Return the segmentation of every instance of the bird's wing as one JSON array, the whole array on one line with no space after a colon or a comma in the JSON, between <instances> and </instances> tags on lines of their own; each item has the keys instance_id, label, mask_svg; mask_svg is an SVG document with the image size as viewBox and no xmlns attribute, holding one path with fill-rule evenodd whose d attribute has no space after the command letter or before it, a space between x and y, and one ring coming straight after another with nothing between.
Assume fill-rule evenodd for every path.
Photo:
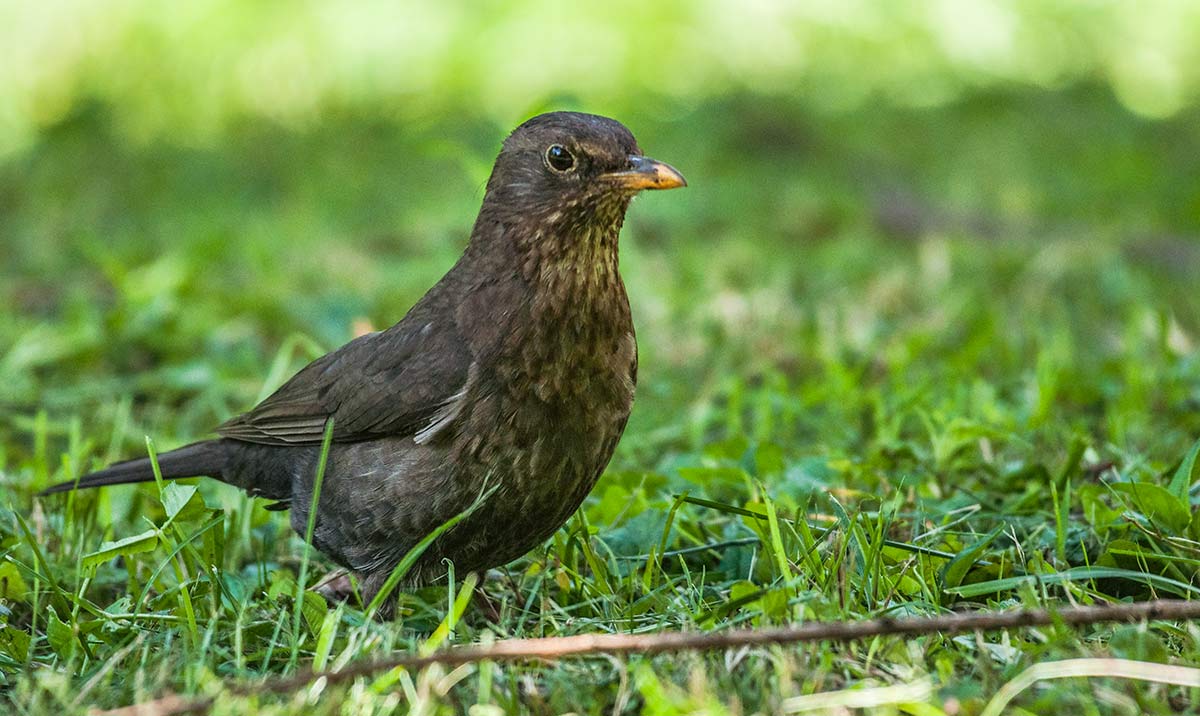
<instances>
[{"instance_id":1,"label":"bird's wing","mask_svg":"<svg viewBox=\"0 0 1200 716\"><path fill-rule=\"evenodd\" d=\"M467 390L473 362L470 349L451 321L433 321L415 325L407 320L386 331L364 335L308 365L256 407L216 428L222 437L270 445L321 444L327 419L334 418L333 441L353 442L391 435L413 435L425 443L456 418Z\"/></svg>"}]
</instances>

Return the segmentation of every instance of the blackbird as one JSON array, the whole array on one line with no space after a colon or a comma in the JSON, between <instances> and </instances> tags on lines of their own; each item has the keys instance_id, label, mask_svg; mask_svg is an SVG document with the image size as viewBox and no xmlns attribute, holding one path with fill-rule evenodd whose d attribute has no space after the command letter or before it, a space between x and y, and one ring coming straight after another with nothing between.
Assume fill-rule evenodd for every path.
<instances>
[{"instance_id":1,"label":"blackbird","mask_svg":"<svg viewBox=\"0 0 1200 716\"><path fill-rule=\"evenodd\" d=\"M164 479L209 476L290 508L292 528L305 535L327 421L332 433L315 519L314 546L357 576L364 600L370 600L409 550L436 527L474 506L467 516L431 544L405 578L408 587L430 582L445 574L448 558L461 573L506 564L543 542L579 507L608 462L629 416L636 382L637 348L626 291L618 271L618 237L629 203L640 190L686 187L684 178L670 166L643 156L629 129L613 119L581 113L553 112L531 118L509 134L495 163L468 246L453 268L392 328L361 336L306 366L259 405L216 428L217 436L157 456ZM41 493L154 480L150 461L145 458L115 464Z\"/></svg>"}]
</instances>

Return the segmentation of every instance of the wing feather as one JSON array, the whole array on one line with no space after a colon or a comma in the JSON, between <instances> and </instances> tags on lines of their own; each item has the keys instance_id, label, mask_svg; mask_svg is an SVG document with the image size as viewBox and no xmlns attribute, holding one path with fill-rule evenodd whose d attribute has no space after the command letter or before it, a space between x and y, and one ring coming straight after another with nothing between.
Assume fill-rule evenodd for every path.
<instances>
[{"instance_id":1,"label":"wing feather","mask_svg":"<svg viewBox=\"0 0 1200 716\"><path fill-rule=\"evenodd\" d=\"M447 406L463 400L474 357L452 320L422 321L411 315L389 330L362 336L309 364L255 408L222 424L216 431L223 437L270 445L316 444L322 442L326 421L334 417L334 442L354 442L390 435L422 435L428 440L434 423L442 423L435 432L446 426ZM456 417L461 408L451 411Z\"/></svg>"}]
</instances>

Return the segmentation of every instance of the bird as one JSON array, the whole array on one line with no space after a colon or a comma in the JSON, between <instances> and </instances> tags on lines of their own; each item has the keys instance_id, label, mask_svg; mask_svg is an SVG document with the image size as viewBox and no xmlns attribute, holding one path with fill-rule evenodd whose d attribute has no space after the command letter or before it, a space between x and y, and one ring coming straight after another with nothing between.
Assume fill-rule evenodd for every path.
<instances>
[{"instance_id":1,"label":"bird","mask_svg":"<svg viewBox=\"0 0 1200 716\"><path fill-rule=\"evenodd\" d=\"M364 604L372 600L407 553L449 520L460 520L431 542L403 578L401 586L418 587L445 577L448 559L459 573L486 571L517 559L546 541L579 508L607 465L630 416L637 377L637 346L627 293L619 271L618 238L630 203L639 192L686 187L685 178L674 167L643 155L631 131L614 119L592 114L558 111L533 116L513 130L502 143L466 248L451 269L392 327L360 336L307 365L256 406L216 427L215 436L156 456L162 479L210 477L275 502L271 508L290 509L290 526L304 538L316 492L311 544L354 576ZM149 457L122 462L43 490L39 495L156 479ZM318 464L324 452L325 466L317 492Z\"/></svg>"}]
</instances>

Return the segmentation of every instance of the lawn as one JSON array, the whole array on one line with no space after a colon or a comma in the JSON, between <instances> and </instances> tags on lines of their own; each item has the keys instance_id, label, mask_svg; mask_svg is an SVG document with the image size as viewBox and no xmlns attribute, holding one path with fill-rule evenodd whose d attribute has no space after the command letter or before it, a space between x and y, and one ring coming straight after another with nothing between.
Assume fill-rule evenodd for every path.
<instances>
[{"instance_id":1,"label":"lawn","mask_svg":"<svg viewBox=\"0 0 1200 716\"><path fill-rule=\"evenodd\" d=\"M104 101L84 102L0 162L0 697L10 714L79 714L173 695L217 698L217 713L305 714L470 713L762 713L806 709L805 695L866 688L876 714L973 714L1029 665L1086 656L1200 667L1200 626L1172 622L1021 629L711 651L396 669L333 686L314 680L277 695L255 686L305 669L332 670L391 655L519 637L724 630L798 623L1200 596L1200 459L1200 273L1200 112L1152 120L1130 112L1103 83L1063 88L983 87L936 106L826 111L789 98L733 91L669 112L644 107L621 115L647 152L680 168L690 188L637 199L623 233L622 266L637 323L641 360L635 412L608 470L580 512L544 546L509 566L403 594L395 622L367 620L356 605L329 605L304 588L330 567L274 513L230 487L204 482L120 487L35 500L36 490L111 461L196 440L270 391L304 363L368 327L390 326L453 263L469 232L490 163L508 126L463 109L411 123L353 106L299 127L246 117L209 142L152 135L133 139ZM1199 713L1200 689L1120 679L1074 678L1025 689L1014 702L1028 713Z\"/></svg>"}]
</instances>

